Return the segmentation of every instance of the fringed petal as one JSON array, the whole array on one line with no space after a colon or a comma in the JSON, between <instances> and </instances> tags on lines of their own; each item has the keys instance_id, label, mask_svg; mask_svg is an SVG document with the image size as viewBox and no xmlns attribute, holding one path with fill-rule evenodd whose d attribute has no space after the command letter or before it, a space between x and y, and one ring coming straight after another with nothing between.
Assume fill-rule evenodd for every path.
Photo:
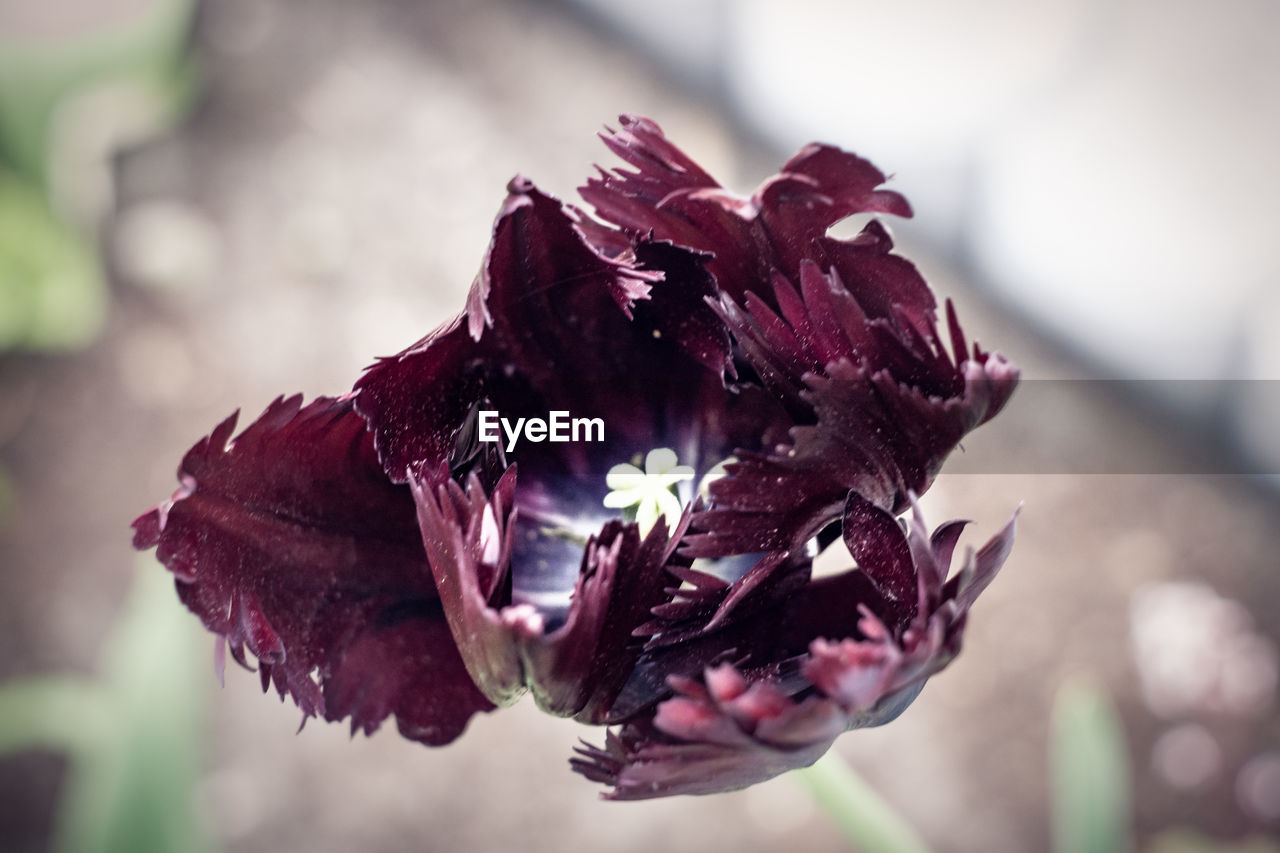
<instances>
[{"instance_id":1,"label":"fringed petal","mask_svg":"<svg viewBox=\"0 0 1280 853\"><path fill-rule=\"evenodd\" d=\"M512 514L507 511L517 480L513 467L488 497L477 479L471 478L465 490L451 481L432 489L425 481L412 482L422 536L446 616L473 680L494 704L510 705L528 689L546 712L598 723L610 708L643 649L644 639L633 636L635 627L668 596L665 566L688 523L688 512L669 531L660 523L642 540L636 525L610 522L583 547L582 565L565 617L559 625L550 624L546 613L529 604L513 603L510 577Z\"/></svg>"},{"instance_id":2,"label":"fringed petal","mask_svg":"<svg viewBox=\"0 0 1280 853\"><path fill-rule=\"evenodd\" d=\"M293 698L305 714L336 720L351 717L352 728L372 732L391 714L405 735L432 745L447 743L459 735L473 713L492 708L468 678L445 626L415 525L410 490L392 484L383 475L363 420L353 412L351 398L320 398L303 408L300 397L277 400L233 441L235 414L187 452L178 473L182 486L173 498L135 521L135 548L157 547L157 558L175 573L179 596L210 630L225 637L236 660L246 664L245 650L257 657L263 683Z\"/></svg>"}]
</instances>

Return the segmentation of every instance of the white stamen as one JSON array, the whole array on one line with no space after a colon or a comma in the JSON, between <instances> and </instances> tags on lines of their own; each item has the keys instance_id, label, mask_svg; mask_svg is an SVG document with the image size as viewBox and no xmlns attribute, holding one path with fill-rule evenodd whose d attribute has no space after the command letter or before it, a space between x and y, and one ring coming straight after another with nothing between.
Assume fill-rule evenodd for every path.
<instances>
[{"instance_id":1,"label":"white stamen","mask_svg":"<svg viewBox=\"0 0 1280 853\"><path fill-rule=\"evenodd\" d=\"M691 467L677 464L678 459L674 451L668 448L656 448L645 456L643 472L635 465L623 463L612 467L605 478L610 491L604 498L604 506L616 509L635 507L636 520L642 536L647 535L660 518L665 518L668 525L673 524L683 511L682 504L672 489L677 483L693 479L695 472Z\"/></svg>"}]
</instances>

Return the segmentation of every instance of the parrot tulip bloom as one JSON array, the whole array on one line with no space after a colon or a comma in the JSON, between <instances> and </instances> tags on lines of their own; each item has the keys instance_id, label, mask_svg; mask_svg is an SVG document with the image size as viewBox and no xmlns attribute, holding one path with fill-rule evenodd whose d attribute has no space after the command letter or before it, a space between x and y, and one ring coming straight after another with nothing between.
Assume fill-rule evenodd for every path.
<instances>
[{"instance_id":1,"label":"parrot tulip bloom","mask_svg":"<svg viewBox=\"0 0 1280 853\"><path fill-rule=\"evenodd\" d=\"M830 146L809 145L747 199L727 192L644 118L625 117L603 140L632 167L593 177L581 191L597 218L562 204L521 177L513 180L495 222L490 249L460 315L396 356L380 359L340 398L279 399L233 440L234 414L188 452L180 467L178 492L134 522L136 547L152 547L177 580L178 596L246 667L253 655L263 684L293 698L303 711L371 733L392 715L405 737L436 746L460 736L472 714L511 704L528 691L547 712L612 727L602 747L582 746L571 764L624 799L733 790L813 762L847 729L887 723L958 653L968 609L1010 552L1012 523L948 574L963 522L926 530L916 502L962 437L1004 407L1018 376L1003 358L968 344L949 304L943 343L933 296L913 265L894 253L887 230L875 219L853 240L828 237L828 227L853 213L911 214L870 163ZM812 578L814 553L842 537L856 564L836 575ZM546 429L569 415L604 423L600 440L567 440ZM493 413L525 428L523 440L505 445L485 433Z\"/></svg>"}]
</instances>

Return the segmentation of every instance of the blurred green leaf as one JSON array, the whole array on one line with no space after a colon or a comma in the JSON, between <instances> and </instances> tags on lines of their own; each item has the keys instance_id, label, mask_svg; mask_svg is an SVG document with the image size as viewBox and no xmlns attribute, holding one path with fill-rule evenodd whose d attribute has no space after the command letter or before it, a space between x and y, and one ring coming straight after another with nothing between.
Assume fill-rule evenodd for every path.
<instances>
[{"instance_id":1,"label":"blurred green leaf","mask_svg":"<svg viewBox=\"0 0 1280 853\"><path fill-rule=\"evenodd\" d=\"M129 5L113 23L54 37L0 31L0 348L63 349L81 347L94 339L104 320L107 294L95 240L101 219L111 208L113 195L112 154L169 128L186 113L195 96L197 75L188 45L196 0L154 0L142 5Z\"/></svg>"},{"instance_id":2,"label":"blurred green leaf","mask_svg":"<svg viewBox=\"0 0 1280 853\"><path fill-rule=\"evenodd\" d=\"M929 848L912 827L833 749L811 766L797 771L796 775L854 848L863 853L927 853Z\"/></svg>"},{"instance_id":3,"label":"blurred green leaf","mask_svg":"<svg viewBox=\"0 0 1280 853\"><path fill-rule=\"evenodd\" d=\"M140 558L134 590L105 650L101 674L118 712L111 722L111 733L81 755L68 790L60 822L59 850L77 853L149 853L153 851L203 851L211 849L193 801L205 736L204 699L210 668L198 665L209 637L175 600L171 578L148 556Z\"/></svg>"},{"instance_id":4,"label":"blurred green leaf","mask_svg":"<svg viewBox=\"0 0 1280 853\"><path fill-rule=\"evenodd\" d=\"M1125 739L1118 717L1104 693L1084 681L1066 683L1059 691L1054 708L1051 737L1051 759L1054 838L1055 853L1124 853L1132 848L1130 806L1130 773Z\"/></svg>"},{"instance_id":5,"label":"blurred green leaf","mask_svg":"<svg viewBox=\"0 0 1280 853\"><path fill-rule=\"evenodd\" d=\"M124 81L155 94L158 114L171 120L180 115L190 101L194 76L187 46L195 5L194 0L155 0L116 23L64 37L21 39L12 33L0 33L0 158L7 159L19 173L38 184L48 184L49 156L58 112L70 96L89 87Z\"/></svg>"},{"instance_id":6,"label":"blurred green leaf","mask_svg":"<svg viewBox=\"0 0 1280 853\"><path fill-rule=\"evenodd\" d=\"M194 801L206 732L204 708L209 669L199 663L209 637L174 599L171 578L148 557L141 558L135 587L104 649L99 679L47 676L0 686L0 752L46 747L67 752L72 763L58 819L56 849L68 853L201 853L212 849Z\"/></svg>"},{"instance_id":7,"label":"blurred green leaf","mask_svg":"<svg viewBox=\"0 0 1280 853\"><path fill-rule=\"evenodd\" d=\"M105 285L93 245L55 216L42 192L0 168L0 350L22 346L37 349L73 348L87 344L100 330L106 311Z\"/></svg>"},{"instance_id":8,"label":"blurred green leaf","mask_svg":"<svg viewBox=\"0 0 1280 853\"><path fill-rule=\"evenodd\" d=\"M52 676L18 680L0 686L0 755L23 750L48 749L78 755L105 736L104 722L113 712L108 706L108 696L89 679L75 676Z\"/></svg>"}]
</instances>

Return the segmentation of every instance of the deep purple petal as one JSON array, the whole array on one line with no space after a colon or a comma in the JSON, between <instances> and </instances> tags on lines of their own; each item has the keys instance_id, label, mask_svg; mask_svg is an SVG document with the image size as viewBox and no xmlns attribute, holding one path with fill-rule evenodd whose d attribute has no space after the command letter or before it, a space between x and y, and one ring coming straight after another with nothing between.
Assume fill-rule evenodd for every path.
<instances>
[{"instance_id":1,"label":"deep purple petal","mask_svg":"<svg viewBox=\"0 0 1280 853\"><path fill-rule=\"evenodd\" d=\"M633 258L612 258L589 243L569 211L526 179L516 178L508 187L509 195L495 223L491 247L468 304L471 336L479 338L490 328L504 356L537 386L555 388L563 384L562 371L566 358L615 349L621 341L615 335L624 329L633 302L646 298L652 283L663 278L660 272L638 270ZM581 364L587 372L616 366L622 354L615 354L601 365Z\"/></svg>"},{"instance_id":2,"label":"deep purple petal","mask_svg":"<svg viewBox=\"0 0 1280 853\"><path fill-rule=\"evenodd\" d=\"M1011 552L1016 530L1017 511L1002 530L975 553L968 554L961 570L947 586L945 596L954 598L957 607L962 612L971 607L977 597L988 586Z\"/></svg>"},{"instance_id":3,"label":"deep purple petal","mask_svg":"<svg viewBox=\"0 0 1280 853\"><path fill-rule=\"evenodd\" d=\"M730 366L731 343L728 331L708 301L718 296L714 281L705 266L710 258L661 241L643 240L636 246L635 256L644 269L663 271L663 279L651 287L648 300L635 305L636 319L640 329L651 328L658 337L670 339L711 372L721 377Z\"/></svg>"},{"instance_id":4,"label":"deep purple petal","mask_svg":"<svg viewBox=\"0 0 1280 853\"><path fill-rule=\"evenodd\" d=\"M936 301L927 284L913 263L892 252L893 242L882 225L873 219L855 240L820 239L818 250L811 256L821 269L834 271L843 286L855 299L869 318L899 321L925 335L930 335L936 309Z\"/></svg>"},{"instance_id":5,"label":"deep purple petal","mask_svg":"<svg viewBox=\"0 0 1280 853\"><path fill-rule=\"evenodd\" d=\"M263 685L292 696L302 709L370 732L392 713L407 737L438 744L457 736L473 712L511 703L526 691L549 713L620 727L601 749L586 746L572 764L625 799L733 790L813 762L842 731L894 719L959 651L968 610L1010 553L1013 522L947 577L963 524L952 521L929 534L915 501L965 434L1001 410L1017 381L1016 369L966 339L949 302L942 334L933 293L877 220L851 240L827 235L833 223L856 213L912 214L871 163L831 146L809 145L745 199L725 189L645 119L626 116L603 140L628 165L590 180L581 192L603 223L515 178L494 224L491 245L461 315L395 357L382 359L341 400L279 401L232 443L232 418L187 454L174 498L135 521L135 545L150 547L176 575L180 598L227 642L235 660L257 657ZM659 447L671 448L695 476L677 487L684 513L644 535L605 504L607 470ZM493 409L511 420L559 413L605 420L604 442L527 441L509 449L481 439L480 412ZM832 577L811 578L812 554L842 537L858 565ZM695 494L701 476L724 461L726 475Z\"/></svg>"},{"instance_id":6,"label":"deep purple petal","mask_svg":"<svg viewBox=\"0 0 1280 853\"><path fill-rule=\"evenodd\" d=\"M542 619L532 607L513 608L502 613L498 608L510 600L510 556L512 532L509 523L516 471L509 468L490 499L474 476L465 490L451 479L433 487L431 480L410 481L423 543L445 615L471 678L489 700L500 706L513 704L525 690L521 661L514 638L519 634L540 634Z\"/></svg>"},{"instance_id":7,"label":"deep purple petal","mask_svg":"<svg viewBox=\"0 0 1280 853\"><path fill-rule=\"evenodd\" d=\"M509 511L518 476L512 467L489 496L472 477L465 490L452 481L433 487L423 480L411 482L422 536L446 617L473 680L490 700L499 705L511 704L528 689L543 710L592 722L603 720L643 649L643 639L633 636L635 627L668 596L664 568L688 522L688 513L670 534L660 524L642 540L635 525L610 522L582 548L581 567L563 622L552 624L547 611L526 603L513 603L510 579L514 525Z\"/></svg>"},{"instance_id":8,"label":"deep purple petal","mask_svg":"<svg viewBox=\"0 0 1280 853\"><path fill-rule=\"evenodd\" d=\"M484 351L468 334L464 316L459 316L396 356L378 360L357 383L356 409L373 431L385 474L395 482L404 483L422 472L435 472L452 460L459 431L484 393L488 371Z\"/></svg>"},{"instance_id":9,"label":"deep purple petal","mask_svg":"<svg viewBox=\"0 0 1280 853\"><path fill-rule=\"evenodd\" d=\"M806 146L782 167L781 174L801 176L810 180L826 198L831 199L832 209L822 213L829 218L818 227L826 228L840 219L859 212L871 212L886 213L908 218L912 216L912 211L905 198L896 192L877 189L888 179L868 161L831 145L813 143Z\"/></svg>"},{"instance_id":10,"label":"deep purple petal","mask_svg":"<svg viewBox=\"0 0 1280 853\"><path fill-rule=\"evenodd\" d=\"M608 129L600 135L607 147L637 170L633 172L617 170L617 177L626 190L625 194L655 207L674 192L719 186L698 164L666 139L660 127L648 118L624 114L619 117L620 131Z\"/></svg>"},{"instance_id":11,"label":"deep purple petal","mask_svg":"<svg viewBox=\"0 0 1280 853\"><path fill-rule=\"evenodd\" d=\"M907 541L896 519L889 513L863 498L856 492L850 492L845 504L843 524L843 540L859 567L888 599L899 602L913 602L917 588L917 568Z\"/></svg>"},{"instance_id":12,"label":"deep purple petal","mask_svg":"<svg viewBox=\"0 0 1280 853\"><path fill-rule=\"evenodd\" d=\"M721 586L707 585L700 601L694 589L681 589L675 603L654 609L655 618L640 628L650 639L631 677L611 711L610 723L635 716L668 696L667 678L674 676L693 678L709 667L728 662L782 678L808 650L815 637L862 637L859 626L863 609L899 618L895 625L906 625L906 618L887 602L863 572L851 571L810 581L808 559L794 557L774 571L760 573L758 581ZM725 605L725 596L731 593L739 598L730 606ZM698 582L696 571L679 575Z\"/></svg>"},{"instance_id":13,"label":"deep purple petal","mask_svg":"<svg viewBox=\"0 0 1280 853\"><path fill-rule=\"evenodd\" d=\"M751 200L735 197L666 139L660 128L651 120L622 115L620 129L601 134L607 146L635 169L616 169L589 180L579 191L600 217L636 235L651 234L654 238L713 255L709 265L720 289L740 298L769 275L768 259L759 257L755 247L760 235L754 220L755 206Z\"/></svg>"},{"instance_id":14,"label":"deep purple petal","mask_svg":"<svg viewBox=\"0 0 1280 853\"><path fill-rule=\"evenodd\" d=\"M649 636L648 648L670 646L719 627L731 613L740 618L787 598L809 581L811 561L807 556L784 551L773 551L760 556L739 558L751 567L732 583L717 583L718 579L692 569L668 569L688 585L672 591L671 601L652 609L654 619L637 629L637 633Z\"/></svg>"},{"instance_id":15,"label":"deep purple petal","mask_svg":"<svg viewBox=\"0 0 1280 853\"><path fill-rule=\"evenodd\" d=\"M602 531L594 553L584 570L584 580L606 570L613 572L611 586L579 584L566 626L549 637L545 647L545 664L533 671L541 672L536 681L562 695L573 693L572 700L558 702L559 708L573 708L575 717L583 722L598 723L604 721L642 653L645 638L636 635L636 626L647 618L652 609L669 599L669 579L664 569L690 520L687 512L667 536L659 525L641 541L636 528L613 523ZM576 613L595 615L574 623Z\"/></svg>"},{"instance_id":16,"label":"deep purple petal","mask_svg":"<svg viewBox=\"0 0 1280 853\"><path fill-rule=\"evenodd\" d=\"M955 519L944 523L937 528L931 536L931 546L944 573L948 573L955 547L964 529L970 522L966 520Z\"/></svg>"},{"instance_id":17,"label":"deep purple petal","mask_svg":"<svg viewBox=\"0 0 1280 853\"><path fill-rule=\"evenodd\" d=\"M538 191L529 181L517 177L496 220L490 250L469 297L465 314L395 357L379 361L357 382L358 409L375 432L379 453L389 477L400 483L425 471L432 474L453 457L458 435L469 415L483 403L513 416L566 408L584 416L599 416L598 406L579 388L596 389L625 368L627 319L635 300L646 298L651 282L661 279L661 273L636 270L633 259L610 258L590 245L568 212L556 200ZM563 367L574 362L583 370L580 385L563 382Z\"/></svg>"},{"instance_id":18,"label":"deep purple petal","mask_svg":"<svg viewBox=\"0 0 1280 853\"><path fill-rule=\"evenodd\" d=\"M646 119L623 115L620 130L602 134L605 144L635 169L616 169L589 180L579 191L602 218L638 235L646 233L713 256L709 266L721 290L739 302L751 291L770 299L770 279L774 271L795 276L801 259L816 258L831 263L839 254L881 250L873 236L853 241L832 241L825 237L828 227L854 213L867 212L911 216L910 207L898 193L879 189L886 177L866 160L831 146L811 144L790 160L779 174L765 181L750 199L738 197L726 190L667 139L656 124ZM911 296L931 299L922 281ZM888 290L888 298L902 293L901 287ZM883 227L876 225L871 234L884 235Z\"/></svg>"},{"instance_id":19,"label":"deep purple petal","mask_svg":"<svg viewBox=\"0 0 1280 853\"><path fill-rule=\"evenodd\" d=\"M492 708L471 682L447 633L418 536L409 489L393 485L383 475L363 420L353 412L351 398L321 398L302 408L300 396L277 400L232 442L235 414L187 452L178 473L182 486L173 498L135 521L135 548L158 546L157 558L176 574L179 596L210 630L225 637L236 659L243 662L246 649L258 658L263 681L292 696L305 713L335 720L351 717L353 727L370 733L391 713L407 736L432 744L446 743L461 733L472 713Z\"/></svg>"},{"instance_id":20,"label":"deep purple petal","mask_svg":"<svg viewBox=\"0 0 1280 853\"><path fill-rule=\"evenodd\" d=\"M465 710L487 711L493 708L476 689L465 670L452 637L436 603L385 613L374 628L359 635L343 653L342 661L327 680L324 691L327 720L351 718L352 730L361 729L368 735L376 729L378 722L394 712L399 732L407 738L433 745L447 744L463 732Z\"/></svg>"},{"instance_id":21,"label":"deep purple petal","mask_svg":"<svg viewBox=\"0 0 1280 853\"><path fill-rule=\"evenodd\" d=\"M673 446L693 431L702 414L688 400L705 399L721 409L724 393L721 377L729 366L729 336L707 301L715 293L703 256L649 239L636 243L576 218L574 212L524 179L515 179L498 217L486 260L469 297L466 318L457 320L398 356L378 362L357 384L357 408L374 430L387 474L399 483L409 476L432 475L476 450L460 450L469 420L480 407L498 410L505 417L545 417L551 410L565 410L575 417L603 418L609 447L574 444L526 446L520 460L526 476L599 476L613 464L656 446Z\"/></svg>"},{"instance_id":22,"label":"deep purple petal","mask_svg":"<svg viewBox=\"0 0 1280 853\"><path fill-rule=\"evenodd\" d=\"M765 182L755 194L755 200L762 214L762 223L783 263L776 265L781 270L793 270L801 259L814 256L812 244L833 224L855 213L884 213L907 217L913 215L910 206L899 193L878 189L887 178L867 160L829 145L809 144L784 165L779 175Z\"/></svg>"},{"instance_id":23,"label":"deep purple petal","mask_svg":"<svg viewBox=\"0 0 1280 853\"><path fill-rule=\"evenodd\" d=\"M729 475L711 485L713 509L694 518L696 533L686 541L688 555L702 557L797 547L838 516L850 490L879 507L897 512L907 504L908 493L923 493L966 433L988 417L991 408L1004 402L1018 374L996 355L983 364L969 360L962 367L963 389L949 398L931 396L896 380L888 371L870 372L845 360L829 365L824 375L808 374L801 398L812 407L817 424L797 426L792 432L792 445L776 453L741 454L738 463L727 468Z\"/></svg>"},{"instance_id":24,"label":"deep purple petal","mask_svg":"<svg viewBox=\"0 0 1280 853\"><path fill-rule=\"evenodd\" d=\"M840 703L850 708L870 708L884 696L893 680L900 656L891 645L883 642L846 640L836 643L820 639L814 641L811 657L805 668L806 675L826 695L837 698Z\"/></svg>"},{"instance_id":25,"label":"deep purple petal","mask_svg":"<svg viewBox=\"0 0 1280 853\"><path fill-rule=\"evenodd\" d=\"M642 540L635 526L612 521L586 546L583 565L564 624L543 636L528 638L522 645L526 677L539 706L551 713L574 717L584 722L601 723L631 672L643 648L643 640L633 636L633 628L646 617L650 609L667 598L664 567L687 520L687 513L669 540L661 525Z\"/></svg>"},{"instance_id":26,"label":"deep purple petal","mask_svg":"<svg viewBox=\"0 0 1280 853\"><path fill-rule=\"evenodd\" d=\"M855 505L848 521L865 531L853 539L862 570L817 580L754 616L737 615L718 630L649 652L638 672L654 667L667 672L668 699L633 709L631 718L599 748L584 744L570 764L587 778L613 787L609 799L640 799L681 794L704 794L739 789L817 760L843 730L885 724L898 716L919 694L925 681L948 664L958 651L968 609L974 596L1008 556L1013 534L1012 522L970 558L943 598L920 596L928 610L892 608L889 622L875 612L888 604L865 580L871 574L893 577L892 584L913 588L918 578L945 570L961 524L950 522L928 536L918 515L906 528L876 507ZM704 664L700 682L689 670L696 648L706 654L718 645L744 663ZM799 637L810 637L802 654L794 652ZM911 585L898 582L902 572L912 573ZM934 576L922 585L941 584Z\"/></svg>"},{"instance_id":27,"label":"deep purple petal","mask_svg":"<svg viewBox=\"0 0 1280 853\"><path fill-rule=\"evenodd\" d=\"M804 673L829 696L836 699L852 714L917 684L945 666L958 653L967 611L1010 554L1014 533L1014 518L975 554L971 550L964 569L948 583L945 576L961 523L949 521L929 535L918 505L913 502L913 515L906 525L890 529L878 518L866 525L877 531L874 539L898 537L896 546L880 541L877 551L894 550L900 559L905 549L914 568L919 593L915 609L897 622L879 617L871 606L862 605L859 636L835 642L815 639Z\"/></svg>"},{"instance_id":28,"label":"deep purple petal","mask_svg":"<svg viewBox=\"0 0 1280 853\"><path fill-rule=\"evenodd\" d=\"M717 661L726 659L781 675L788 660L812 651L813 641L821 639L901 643L906 680L893 686L891 693L925 672L941 667L957 650L966 612L976 595L961 596L960 590L979 590L1008 555L1013 531L1008 525L975 555L971 555L961 572L944 586L942 582L961 522L944 523L931 537L918 517L905 527L880 509L865 504L846 518L859 567L834 575L809 581L806 564L765 575L753 583L713 584L693 571L679 574L694 584L672 603L655 609L656 619L642 628L653 635L615 712L624 717L661 698L663 674L690 676ZM896 600L884 595L886 576L900 593ZM722 606L730 595L739 598L734 608ZM873 724L871 716L859 724Z\"/></svg>"},{"instance_id":29,"label":"deep purple petal","mask_svg":"<svg viewBox=\"0 0 1280 853\"><path fill-rule=\"evenodd\" d=\"M733 197L666 140L654 123L627 117L620 132L606 134L606 143L635 169L603 174L583 187L583 195L604 218L636 233L648 233L715 256L709 265L722 294L715 306L754 373L798 425L789 448L743 448L728 477L713 486L713 506L698 518L686 554L707 557L796 548L837 516L850 489L877 506L899 512L911 491L922 493L965 433L1000 410L1016 382L1016 373L999 357L968 350L949 305L948 317L954 353L947 353L936 329L935 299L914 265L895 254L888 232L874 220L853 240L837 240L824 233L833 222L858 211L910 214L909 205L895 193L879 189L886 177L867 161L829 146L813 145L803 150L749 200Z\"/></svg>"},{"instance_id":30,"label":"deep purple petal","mask_svg":"<svg viewBox=\"0 0 1280 853\"><path fill-rule=\"evenodd\" d=\"M815 698L796 702L767 680L748 683L729 665L706 671L707 688L677 679L672 683L681 693L659 705L653 717L627 724L617 734L609 733L604 749L584 745L570 762L577 772L613 787L608 799L631 800L683 794L708 794L740 789L816 761L846 727L846 717L833 702Z\"/></svg>"}]
</instances>

